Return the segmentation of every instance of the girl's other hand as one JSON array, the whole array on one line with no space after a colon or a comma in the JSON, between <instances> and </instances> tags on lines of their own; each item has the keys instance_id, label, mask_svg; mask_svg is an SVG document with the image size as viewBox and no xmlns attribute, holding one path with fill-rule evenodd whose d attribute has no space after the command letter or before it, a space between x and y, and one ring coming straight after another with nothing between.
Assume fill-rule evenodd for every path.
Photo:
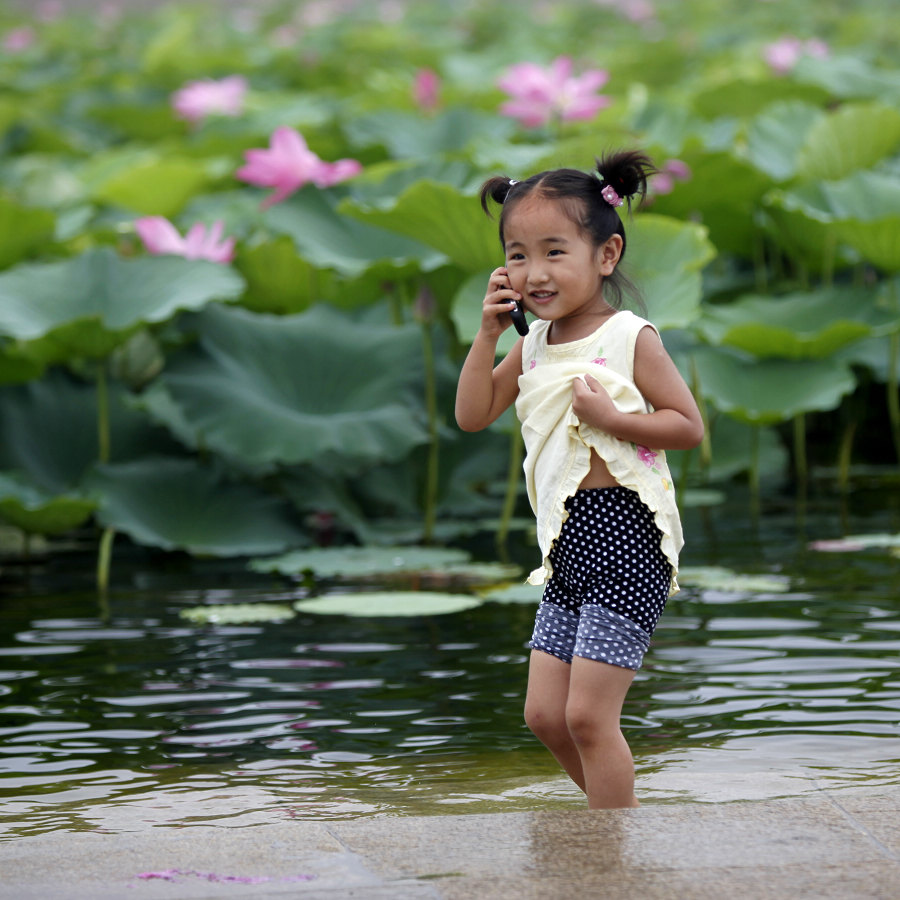
<instances>
[{"instance_id":1,"label":"girl's other hand","mask_svg":"<svg viewBox=\"0 0 900 900\"><path fill-rule=\"evenodd\" d=\"M575 378L573 382L572 405L573 411L581 422L604 431L610 432L610 423L619 413L608 393L599 381L588 373L581 377Z\"/></svg>"},{"instance_id":2,"label":"girl's other hand","mask_svg":"<svg viewBox=\"0 0 900 900\"><path fill-rule=\"evenodd\" d=\"M485 337L495 340L512 324L510 310L514 309L517 301L522 299L522 295L512 289L509 282L508 271L505 267L499 267L492 272L490 277L487 291L483 304L481 330Z\"/></svg>"}]
</instances>

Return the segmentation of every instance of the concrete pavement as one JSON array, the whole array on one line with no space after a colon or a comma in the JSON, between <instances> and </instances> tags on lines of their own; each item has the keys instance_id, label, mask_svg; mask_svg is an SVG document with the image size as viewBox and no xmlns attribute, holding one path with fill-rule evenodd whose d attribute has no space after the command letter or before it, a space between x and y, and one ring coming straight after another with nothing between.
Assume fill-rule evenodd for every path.
<instances>
[{"instance_id":1,"label":"concrete pavement","mask_svg":"<svg viewBox=\"0 0 900 900\"><path fill-rule=\"evenodd\" d=\"M362 818L340 821L295 821L246 827L168 826L119 833L67 832L19 838L0 844L0 897L4 900L97 900L241 897L384 900L495 900L554 900L558 898L710 898L821 898L898 900L900 893L900 784L821 791L793 798L749 802L660 804L619 811L555 810L477 815Z\"/></svg>"}]
</instances>

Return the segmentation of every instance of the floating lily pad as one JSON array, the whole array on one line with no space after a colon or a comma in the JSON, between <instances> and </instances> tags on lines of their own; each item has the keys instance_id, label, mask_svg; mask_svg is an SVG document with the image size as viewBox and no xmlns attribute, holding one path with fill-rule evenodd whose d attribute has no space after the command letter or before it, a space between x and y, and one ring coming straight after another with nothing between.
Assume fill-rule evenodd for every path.
<instances>
[{"instance_id":1,"label":"floating lily pad","mask_svg":"<svg viewBox=\"0 0 900 900\"><path fill-rule=\"evenodd\" d=\"M516 578L521 575L521 569L517 565L494 562L466 562L464 563L446 565L440 568L440 574L445 575L452 579L458 579L472 583L483 584L501 582Z\"/></svg>"},{"instance_id":2,"label":"floating lily pad","mask_svg":"<svg viewBox=\"0 0 900 900\"><path fill-rule=\"evenodd\" d=\"M309 572L319 577L353 577L380 576L428 571L468 563L469 555L464 551L455 549L397 546L379 546L325 548L293 551L281 556L269 559L258 559L251 561L250 568L258 572L273 572L284 575L298 575Z\"/></svg>"},{"instance_id":3,"label":"floating lily pad","mask_svg":"<svg viewBox=\"0 0 900 900\"><path fill-rule=\"evenodd\" d=\"M290 605L261 603L247 603L245 604L226 604L211 606L199 606L181 610L178 616L196 624L239 624L283 621L296 615Z\"/></svg>"},{"instance_id":4,"label":"floating lily pad","mask_svg":"<svg viewBox=\"0 0 900 900\"><path fill-rule=\"evenodd\" d=\"M678 580L681 585L695 587L729 593L783 593L788 591L790 587L789 577L767 574L744 574L738 573L727 567L707 566L709 567L682 567L678 573Z\"/></svg>"},{"instance_id":5,"label":"floating lily pad","mask_svg":"<svg viewBox=\"0 0 900 900\"><path fill-rule=\"evenodd\" d=\"M532 604L536 606L540 601L544 590L544 585L538 586L522 583L488 591L481 595L486 601L504 604Z\"/></svg>"},{"instance_id":6,"label":"floating lily pad","mask_svg":"<svg viewBox=\"0 0 900 900\"><path fill-rule=\"evenodd\" d=\"M892 534L878 533L880 534L856 535L851 535L838 539L814 541L808 545L810 549L822 552L854 552L874 548L888 548L893 550L900 549L900 533Z\"/></svg>"},{"instance_id":7,"label":"floating lily pad","mask_svg":"<svg viewBox=\"0 0 900 900\"><path fill-rule=\"evenodd\" d=\"M448 614L464 611L481 605L479 598L468 595L433 592L363 592L348 594L335 594L299 601L294 604L294 608L301 612L329 615L343 615L359 617L413 617Z\"/></svg>"}]
</instances>

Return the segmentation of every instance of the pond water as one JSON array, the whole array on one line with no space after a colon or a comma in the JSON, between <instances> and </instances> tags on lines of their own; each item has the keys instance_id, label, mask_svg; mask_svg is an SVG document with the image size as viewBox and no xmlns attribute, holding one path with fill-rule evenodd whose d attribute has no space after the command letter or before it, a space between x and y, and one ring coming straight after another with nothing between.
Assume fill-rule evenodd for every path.
<instances>
[{"instance_id":1,"label":"pond water","mask_svg":"<svg viewBox=\"0 0 900 900\"><path fill-rule=\"evenodd\" d=\"M466 612L422 618L360 618L303 614L279 623L193 626L179 612L199 604L291 601L305 595L302 588L232 566L142 562L136 570L118 558L115 588L102 608L90 586L86 556L61 554L36 568L28 587L9 577L0 604L0 783L6 838L58 829L129 830L165 823L253 824L283 819L392 814L435 814L583 806L583 800L521 721L532 606L489 602ZM756 521L745 497L686 513L685 567L723 566L743 575L779 576L771 586L732 578L711 587L691 583L671 602L627 701L624 723L634 751L641 802L716 801L789 795L831 786L900 781L900 560L883 546L853 553L817 553L808 543L847 534L900 532L900 501L893 487L810 502L801 518L792 498L770 500Z\"/></svg>"}]
</instances>

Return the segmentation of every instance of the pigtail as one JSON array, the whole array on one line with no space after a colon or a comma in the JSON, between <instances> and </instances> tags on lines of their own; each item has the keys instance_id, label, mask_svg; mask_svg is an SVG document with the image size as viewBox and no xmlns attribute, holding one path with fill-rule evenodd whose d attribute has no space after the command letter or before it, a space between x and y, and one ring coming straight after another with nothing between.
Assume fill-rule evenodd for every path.
<instances>
[{"instance_id":1,"label":"pigtail","mask_svg":"<svg viewBox=\"0 0 900 900\"><path fill-rule=\"evenodd\" d=\"M648 156L639 150L607 152L596 161L596 170L600 178L602 190L610 188L604 197L610 205L617 206L626 201L630 212L633 198L637 197L640 202L646 195L648 178L658 171Z\"/></svg>"},{"instance_id":2,"label":"pigtail","mask_svg":"<svg viewBox=\"0 0 900 900\"><path fill-rule=\"evenodd\" d=\"M489 216L493 216L491 209L488 203L489 199L502 206L505 202L513 186L518 183L505 176L494 176L483 183L481 189L480 196L482 209Z\"/></svg>"}]
</instances>

